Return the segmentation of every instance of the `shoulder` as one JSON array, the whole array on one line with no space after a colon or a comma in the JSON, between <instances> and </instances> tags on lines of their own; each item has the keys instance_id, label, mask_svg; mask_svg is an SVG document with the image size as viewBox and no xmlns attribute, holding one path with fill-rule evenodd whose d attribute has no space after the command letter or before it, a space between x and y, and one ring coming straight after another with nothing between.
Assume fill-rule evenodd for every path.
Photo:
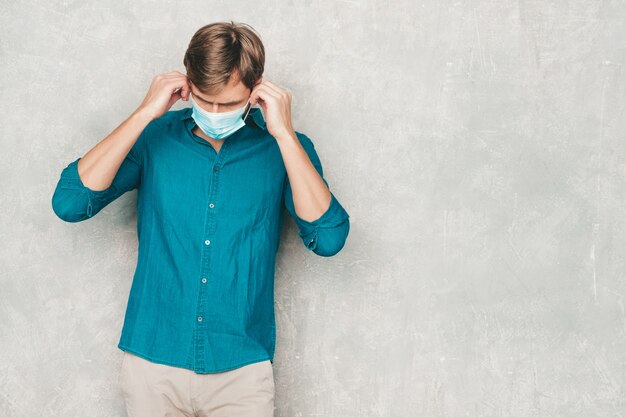
<instances>
[{"instance_id":1,"label":"shoulder","mask_svg":"<svg viewBox=\"0 0 626 417\"><path fill-rule=\"evenodd\" d=\"M140 135L135 145L135 152L144 152L155 146L163 137L167 137L171 133L176 131L184 116L184 109L179 110L170 110L159 117L152 120L148 123Z\"/></svg>"},{"instance_id":2,"label":"shoulder","mask_svg":"<svg viewBox=\"0 0 626 417\"><path fill-rule=\"evenodd\" d=\"M152 138L159 137L165 137L179 134L181 128L184 124L186 118L190 117L190 113L187 107L179 110L169 110L159 117L154 119L148 124L144 130L144 135Z\"/></svg>"},{"instance_id":3,"label":"shoulder","mask_svg":"<svg viewBox=\"0 0 626 417\"><path fill-rule=\"evenodd\" d=\"M169 110L159 117L153 120L152 122L163 127L178 124L185 120L186 118L190 117L191 108L183 108L178 110Z\"/></svg>"}]
</instances>

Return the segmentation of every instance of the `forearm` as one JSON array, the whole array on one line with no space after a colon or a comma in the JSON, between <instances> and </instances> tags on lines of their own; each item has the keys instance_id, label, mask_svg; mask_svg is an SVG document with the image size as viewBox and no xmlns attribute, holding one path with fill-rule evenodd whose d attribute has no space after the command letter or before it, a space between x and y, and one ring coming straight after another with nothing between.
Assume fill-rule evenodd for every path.
<instances>
[{"instance_id":1,"label":"forearm","mask_svg":"<svg viewBox=\"0 0 626 417\"><path fill-rule=\"evenodd\" d=\"M142 132L153 118L139 108L134 112L112 132L90 150L78 161L77 168L81 179L84 185L90 189L96 191L106 190L111 184L122 163Z\"/></svg>"},{"instance_id":2,"label":"forearm","mask_svg":"<svg viewBox=\"0 0 626 417\"><path fill-rule=\"evenodd\" d=\"M287 172L292 191L294 207L299 217L307 221L313 221L321 217L328 209L331 202L331 194L328 187L315 168L301 144L294 133L292 134L286 134L276 139L280 149Z\"/></svg>"}]
</instances>

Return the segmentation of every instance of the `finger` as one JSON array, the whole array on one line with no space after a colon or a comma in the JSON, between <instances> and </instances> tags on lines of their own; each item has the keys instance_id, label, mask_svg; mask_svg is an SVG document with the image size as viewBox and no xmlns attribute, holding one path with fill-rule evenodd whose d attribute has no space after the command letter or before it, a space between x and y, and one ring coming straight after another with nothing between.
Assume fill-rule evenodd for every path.
<instances>
[{"instance_id":1,"label":"finger","mask_svg":"<svg viewBox=\"0 0 626 417\"><path fill-rule=\"evenodd\" d=\"M291 101L292 96L291 92L287 89L281 87L269 81L265 81L264 85L265 85L270 88L271 88L281 96L285 98L289 101Z\"/></svg>"},{"instance_id":2,"label":"finger","mask_svg":"<svg viewBox=\"0 0 626 417\"><path fill-rule=\"evenodd\" d=\"M260 81L259 79L253 88L252 88L249 100L250 102L253 96L262 84L261 78Z\"/></svg>"},{"instance_id":3,"label":"finger","mask_svg":"<svg viewBox=\"0 0 626 417\"><path fill-rule=\"evenodd\" d=\"M184 75L184 74L177 70L173 70L166 73L165 73L166 75L179 76Z\"/></svg>"},{"instance_id":4,"label":"finger","mask_svg":"<svg viewBox=\"0 0 626 417\"><path fill-rule=\"evenodd\" d=\"M160 74L164 79L171 79L178 76L178 75L172 72L168 72Z\"/></svg>"},{"instance_id":5,"label":"finger","mask_svg":"<svg viewBox=\"0 0 626 417\"><path fill-rule=\"evenodd\" d=\"M183 100L187 101L189 98L191 87L187 77L183 75L182 83L181 96Z\"/></svg>"},{"instance_id":6,"label":"finger","mask_svg":"<svg viewBox=\"0 0 626 417\"><path fill-rule=\"evenodd\" d=\"M171 95L168 105L168 108L171 108L172 105L181 98L181 96L180 92L177 92Z\"/></svg>"},{"instance_id":7,"label":"finger","mask_svg":"<svg viewBox=\"0 0 626 417\"><path fill-rule=\"evenodd\" d=\"M282 94L282 93L284 90L283 89L267 80L265 80L262 84L269 88L278 94Z\"/></svg>"},{"instance_id":8,"label":"finger","mask_svg":"<svg viewBox=\"0 0 626 417\"><path fill-rule=\"evenodd\" d=\"M260 85L257 89L251 96L250 101L255 105L258 101L258 97L264 101L273 101L277 100L280 96L276 92L264 85Z\"/></svg>"},{"instance_id":9,"label":"finger","mask_svg":"<svg viewBox=\"0 0 626 417\"><path fill-rule=\"evenodd\" d=\"M276 100L276 98L270 94L265 90L257 90L253 96L249 99L251 105L255 105L259 104L259 105L263 106L269 102L272 101L272 102Z\"/></svg>"},{"instance_id":10,"label":"finger","mask_svg":"<svg viewBox=\"0 0 626 417\"><path fill-rule=\"evenodd\" d=\"M161 74L165 80L172 80L182 78L186 78L188 77L184 74L178 71L173 71L169 72Z\"/></svg>"},{"instance_id":11,"label":"finger","mask_svg":"<svg viewBox=\"0 0 626 417\"><path fill-rule=\"evenodd\" d=\"M289 95L291 95L291 91L288 89L277 85L266 79L265 84L282 93Z\"/></svg>"},{"instance_id":12,"label":"finger","mask_svg":"<svg viewBox=\"0 0 626 417\"><path fill-rule=\"evenodd\" d=\"M184 100L188 100L190 90L190 86L186 77L178 76L177 77L167 81L167 88L171 89L172 93L176 92L180 92L180 97L184 99Z\"/></svg>"}]
</instances>

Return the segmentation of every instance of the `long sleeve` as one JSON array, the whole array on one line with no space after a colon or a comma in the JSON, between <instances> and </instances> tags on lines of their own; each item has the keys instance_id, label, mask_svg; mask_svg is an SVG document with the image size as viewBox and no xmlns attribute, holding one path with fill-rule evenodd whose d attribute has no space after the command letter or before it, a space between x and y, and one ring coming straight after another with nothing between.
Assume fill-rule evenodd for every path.
<instances>
[{"instance_id":1,"label":"long sleeve","mask_svg":"<svg viewBox=\"0 0 626 417\"><path fill-rule=\"evenodd\" d=\"M91 218L106 206L126 192L140 187L143 156L145 151L145 138L148 128L146 127L141 134L123 161L110 186L104 190L93 190L84 185L79 175L77 165L82 156L68 164L62 171L51 200L53 212L61 219L67 222L79 222Z\"/></svg>"},{"instance_id":2,"label":"long sleeve","mask_svg":"<svg viewBox=\"0 0 626 417\"><path fill-rule=\"evenodd\" d=\"M284 195L284 203L286 208L295 222L299 230L299 234L306 248L321 256L329 257L338 253L344 246L348 235L350 226L349 215L342 205L331 191L331 201L326 211L317 219L313 221L307 221L299 217L295 210L291 188L288 175L285 180ZM328 182L323 175L323 168L312 141L305 135L298 132L296 135L309 157L309 158L327 186Z\"/></svg>"}]
</instances>

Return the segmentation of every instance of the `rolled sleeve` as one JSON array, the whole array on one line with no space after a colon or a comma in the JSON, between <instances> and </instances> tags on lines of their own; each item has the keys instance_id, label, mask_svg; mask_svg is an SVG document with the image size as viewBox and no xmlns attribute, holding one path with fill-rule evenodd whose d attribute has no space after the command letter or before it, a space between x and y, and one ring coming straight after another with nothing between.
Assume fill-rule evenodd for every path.
<instances>
[{"instance_id":1,"label":"rolled sleeve","mask_svg":"<svg viewBox=\"0 0 626 417\"><path fill-rule=\"evenodd\" d=\"M51 200L52 208L57 217L67 222L79 222L93 217L106 206L126 192L140 187L145 135L146 129L144 130L123 161L110 186L103 190L93 190L84 185L80 177L77 165L82 156L68 164L62 171Z\"/></svg>"},{"instance_id":2,"label":"rolled sleeve","mask_svg":"<svg viewBox=\"0 0 626 417\"><path fill-rule=\"evenodd\" d=\"M350 227L349 215L345 209L340 203L331 190L331 200L329 206L326 210L318 219L311 221L304 220L296 213L294 205L291 187L287 175L284 196L285 206L298 227L299 235L307 249L315 253L320 256L328 257L337 254L344 246L348 236ZM327 186L330 186L324 177L322 165L312 142L306 135L297 133L298 138L306 151L311 161Z\"/></svg>"}]
</instances>

